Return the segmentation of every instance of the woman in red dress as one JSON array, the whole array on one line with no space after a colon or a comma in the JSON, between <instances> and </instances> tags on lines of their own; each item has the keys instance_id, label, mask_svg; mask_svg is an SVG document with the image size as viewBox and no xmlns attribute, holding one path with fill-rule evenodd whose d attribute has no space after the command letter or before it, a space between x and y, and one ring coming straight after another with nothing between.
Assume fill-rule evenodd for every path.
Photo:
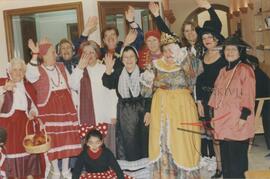
<instances>
[{"instance_id":1,"label":"woman in red dress","mask_svg":"<svg viewBox=\"0 0 270 179\"><path fill-rule=\"evenodd\" d=\"M32 51L32 58L27 67L26 77L34 86L37 92L37 105L39 113L39 117L43 122L49 135L51 136L52 140L51 149L45 155L50 162L46 162L46 177L51 164L53 169L51 172L52 178L60 178L61 174L65 178L70 178L71 176L69 165L69 157L75 156L80 153L81 149L80 139L78 133L78 122L76 110L73 103L68 83L69 74L65 69L64 64L56 64L56 55L54 47L46 38L37 45L34 44L32 40L29 40L28 46ZM58 164L58 159L62 159L62 171L61 173ZM39 65L37 60L38 54L43 62Z\"/></svg>"},{"instance_id":2,"label":"woman in red dress","mask_svg":"<svg viewBox=\"0 0 270 179\"><path fill-rule=\"evenodd\" d=\"M0 126L4 128L7 132L7 141L4 148L1 152L1 160L0 164L1 168L6 174L7 177L18 178L25 178L30 179L36 176L40 176L41 172L39 156L32 154L27 154L23 146L23 140L26 134L25 130L27 121L34 118L37 113L37 110L34 103L35 99L35 91L32 85L24 79L25 72L26 68L25 61L18 59L13 59L9 65L8 74L8 78L0 78L0 95L1 101L0 110ZM32 128L28 130L31 132ZM5 162L3 161L5 156Z\"/></svg>"}]
</instances>

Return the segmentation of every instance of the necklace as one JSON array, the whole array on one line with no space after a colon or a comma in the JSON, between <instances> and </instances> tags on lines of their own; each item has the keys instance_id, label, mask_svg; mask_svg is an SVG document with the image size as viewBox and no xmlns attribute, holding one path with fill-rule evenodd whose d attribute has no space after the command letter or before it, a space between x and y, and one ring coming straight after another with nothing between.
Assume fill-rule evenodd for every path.
<instances>
[{"instance_id":1,"label":"necklace","mask_svg":"<svg viewBox=\"0 0 270 179\"><path fill-rule=\"evenodd\" d=\"M46 70L50 71L54 71L56 68L56 66L54 64L52 69L48 68L49 67L45 65L43 66L47 69Z\"/></svg>"},{"instance_id":2,"label":"necklace","mask_svg":"<svg viewBox=\"0 0 270 179\"><path fill-rule=\"evenodd\" d=\"M53 78L50 78L51 82L52 82L53 86L58 87L60 86L60 74L59 70L55 67L53 70L49 70L52 71L55 69L56 69L57 75L57 83L54 82ZM47 68L46 67L46 69L47 69Z\"/></svg>"}]
</instances>

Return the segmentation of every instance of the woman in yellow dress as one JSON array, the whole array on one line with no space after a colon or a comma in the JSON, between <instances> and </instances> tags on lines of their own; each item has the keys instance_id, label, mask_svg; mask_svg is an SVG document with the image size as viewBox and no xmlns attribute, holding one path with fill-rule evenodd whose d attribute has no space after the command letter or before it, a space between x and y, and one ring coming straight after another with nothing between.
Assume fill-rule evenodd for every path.
<instances>
[{"instance_id":1,"label":"woman in yellow dress","mask_svg":"<svg viewBox=\"0 0 270 179\"><path fill-rule=\"evenodd\" d=\"M189 57L186 48L179 48L178 39L166 33L162 33L161 38L161 46L163 57L154 62L155 79L154 80L154 88L155 92L152 99L151 114L151 119L149 133L149 159L154 163L152 177L161 179L164 178L199 178L199 167L198 167L200 156L200 135L197 134L200 132L200 127L192 124L198 122L198 117L195 103L191 95L189 74L190 70Z\"/></svg>"}]
</instances>

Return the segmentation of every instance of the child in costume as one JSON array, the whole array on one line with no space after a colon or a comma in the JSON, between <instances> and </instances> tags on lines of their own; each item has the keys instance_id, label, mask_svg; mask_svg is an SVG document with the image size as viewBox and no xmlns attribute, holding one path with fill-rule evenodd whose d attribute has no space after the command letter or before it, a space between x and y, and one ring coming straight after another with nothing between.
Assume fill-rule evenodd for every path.
<instances>
[{"instance_id":1,"label":"child in costume","mask_svg":"<svg viewBox=\"0 0 270 179\"><path fill-rule=\"evenodd\" d=\"M107 125L102 123L95 127L94 126L86 127L82 126L80 132L81 137L85 137L85 142L83 150L79 156L74 168L73 172L72 179L89 179L93 178L114 179L132 179L132 177L126 176L121 169L114 156L112 152L104 145L103 140L104 135L106 135L108 127ZM84 168L86 171L82 174Z\"/></svg>"}]
</instances>

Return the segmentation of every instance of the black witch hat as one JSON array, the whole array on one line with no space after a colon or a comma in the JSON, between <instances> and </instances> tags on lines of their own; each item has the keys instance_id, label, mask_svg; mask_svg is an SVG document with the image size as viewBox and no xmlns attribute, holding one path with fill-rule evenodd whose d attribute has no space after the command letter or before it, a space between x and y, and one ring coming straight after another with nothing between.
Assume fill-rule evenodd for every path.
<instances>
[{"instance_id":1,"label":"black witch hat","mask_svg":"<svg viewBox=\"0 0 270 179\"><path fill-rule=\"evenodd\" d=\"M223 47L228 45L232 45L248 49L251 49L252 48L248 43L243 40L237 35L234 35L230 36L225 40L223 44L220 45L223 46Z\"/></svg>"},{"instance_id":2,"label":"black witch hat","mask_svg":"<svg viewBox=\"0 0 270 179\"><path fill-rule=\"evenodd\" d=\"M221 44L223 42L225 38L224 37L221 33L221 25L218 24L214 21L209 20L204 22L203 27L197 27L196 30L197 34L201 37L205 34L210 33L218 39Z\"/></svg>"}]
</instances>

